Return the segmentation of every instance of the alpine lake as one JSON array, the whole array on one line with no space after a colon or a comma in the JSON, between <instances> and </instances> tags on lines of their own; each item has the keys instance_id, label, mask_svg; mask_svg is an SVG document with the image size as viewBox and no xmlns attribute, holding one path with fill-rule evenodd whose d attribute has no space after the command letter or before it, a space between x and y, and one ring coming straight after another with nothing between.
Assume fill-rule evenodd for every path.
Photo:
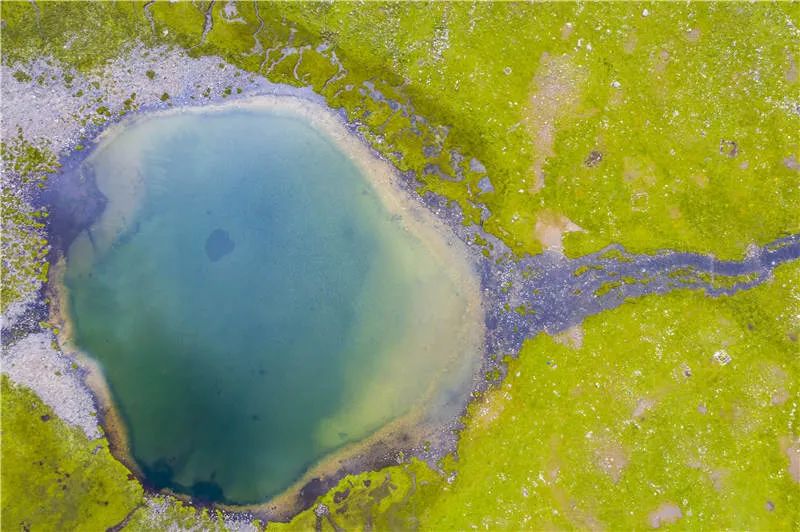
<instances>
[{"instance_id":1,"label":"alpine lake","mask_svg":"<svg viewBox=\"0 0 800 532\"><path fill-rule=\"evenodd\" d=\"M463 243L443 224L396 185L389 163L379 160L325 108L283 97L201 109L156 113L118 124L101 136L91 153L73 170L79 179L93 179L105 202L102 211L68 246L63 281L72 345L96 363L124 430L126 452L148 484L212 502L241 505L264 502L285 492L311 471L357 450L359 443L399 423L405 432L455 421L468 399L480 362L483 334L479 281Z\"/></svg>"}]
</instances>

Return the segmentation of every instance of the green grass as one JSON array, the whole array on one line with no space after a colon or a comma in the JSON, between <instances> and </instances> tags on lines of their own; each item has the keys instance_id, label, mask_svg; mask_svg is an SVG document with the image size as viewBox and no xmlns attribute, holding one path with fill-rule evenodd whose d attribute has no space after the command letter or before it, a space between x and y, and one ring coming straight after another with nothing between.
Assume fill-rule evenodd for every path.
<instances>
[{"instance_id":1,"label":"green grass","mask_svg":"<svg viewBox=\"0 0 800 532\"><path fill-rule=\"evenodd\" d=\"M25 83L31 81L32 78L26 73L22 71L18 70L14 72L13 77L18 81L21 83Z\"/></svg>"},{"instance_id":2,"label":"green grass","mask_svg":"<svg viewBox=\"0 0 800 532\"><path fill-rule=\"evenodd\" d=\"M2 421L2 452L0 518L4 530L48 531L53 530L106 530L127 520L125 530L163 530L175 527L186 530L226 530L219 515L204 509L198 509L165 495L145 499L141 484L131 475L130 471L110 454L107 439L89 440L82 431L63 422L29 389L12 384L4 374L2 380Z\"/></svg>"},{"instance_id":3,"label":"green grass","mask_svg":"<svg viewBox=\"0 0 800 532\"><path fill-rule=\"evenodd\" d=\"M193 3L185 2L174 3L156 2L151 9L156 28L156 34L159 39L163 39L183 47L188 48L199 44L202 34L204 19L203 14ZM165 36L164 30L168 32Z\"/></svg>"},{"instance_id":4,"label":"green grass","mask_svg":"<svg viewBox=\"0 0 800 532\"><path fill-rule=\"evenodd\" d=\"M344 105L353 117L379 106L354 94L333 94L343 86L368 79L407 102L432 125L411 136L407 121L382 132L386 139L384 151L401 151L401 167L419 171L429 162L451 167L448 152L453 147L484 162L497 192L477 197L475 184L482 175L475 172L458 185L431 177L425 185L460 201L471 214L470 201L485 201L494 215L485 226L518 251L539 251L533 230L538 213L547 210L563 213L587 231L566 238L567 253L574 255L594 251L612 241L638 252L668 247L714 253L726 257L741 256L750 242L762 243L800 227L794 206L800 201L796 172L786 167L783 160L800 149L800 116L781 102L796 100L799 85L788 79L791 53L797 54L786 19L800 20L798 6L650 5L647 18L641 5L591 4L585 6L501 4L366 5L344 4L326 5L279 4L274 8L313 35L328 35L350 74L324 93L334 105ZM534 139L542 129L543 108L530 102L549 85L572 96L552 100L569 112L556 111L551 153ZM534 161L544 159L545 187L538 193L532 193ZM735 140L739 151L734 158L720 152L721 140ZM440 145L444 153L437 160L420 154L424 145ZM589 167L584 160L595 149L604 154L601 164ZM436 58L437 41L447 34L449 46ZM382 125L376 122L368 128L373 135ZM450 128L443 139L438 125Z\"/></svg>"},{"instance_id":5,"label":"green grass","mask_svg":"<svg viewBox=\"0 0 800 532\"><path fill-rule=\"evenodd\" d=\"M329 507L329 515L318 518L314 511L316 506L298 515L289 524L269 523L266 530L313 530L319 523L326 531L336 527L340 530L358 530L367 528L367 523L373 530L414 530L422 525L420 518L429 503L441 490L444 482L441 476L419 460L413 459L404 464L346 477L337 486L319 499L318 503Z\"/></svg>"},{"instance_id":6,"label":"green grass","mask_svg":"<svg viewBox=\"0 0 800 532\"><path fill-rule=\"evenodd\" d=\"M141 2L120 1L111 3L79 2L37 2L9 1L3 3L0 15L5 23L2 36L3 46L3 64L12 64L18 61L24 62L40 56L50 56L67 65L83 72L95 69L127 48L137 39L152 43Z\"/></svg>"},{"instance_id":7,"label":"green grass","mask_svg":"<svg viewBox=\"0 0 800 532\"><path fill-rule=\"evenodd\" d=\"M542 334L526 344L518 360L512 361L504 384L471 407L469 424L459 443L458 478L427 512L426 523L431 528L467 528L471 526L587 528L596 522L619 529L648 529L648 515L662 503L676 503L683 511L682 527L713 529L790 529L800 522L800 496L788 473L789 459L781 448L781 438L798 436L798 419L791 400L799 394L800 361L798 355L800 266L781 266L773 283L719 301L686 291L644 298L585 320L583 345L576 350ZM723 349L733 360L723 367L712 356ZM603 471L602 460L612 458L618 462L605 462L611 472ZM774 504L774 511L766 510L768 500Z\"/></svg>"},{"instance_id":8,"label":"green grass","mask_svg":"<svg viewBox=\"0 0 800 532\"><path fill-rule=\"evenodd\" d=\"M45 260L50 247L43 231L45 218L49 215L45 209L34 209L13 186L11 181L4 181L0 191L2 230L0 234L0 248L2 252L2 267L0 271L0 310L5 311L13 302L29 297L38 290L42 282L46 280L49 266ZM3 171L7 179L15 176L18 181L17 186L23 188L44 187L49 174L55 171L58 166L55 156L47 149L31 145L19 132L18 136L3 140L0 151L3 163Z\"/></svg>"},{"instance_id":9,"label":"green grass","mask_svg":"<svg viewBox=\"0 0 800 532\"><path fill-rule=\"evenodd\" d=\"M12 385L4 374L2 378L2 520L4 530L103 530L120 523L142 500L142 488L136 480L128 480L129 471L110 455L106 440L89 441L78 428L68 426L62 421L28 389Z\"/></svg>"},{"instance_id":10,"label":"green grass","mask_svg":"<svg viewBox=\"0 0 800 532\"><path fill-rule=\"evenodd\" d=\"M0 246L2 250L2 274L0 298L2 302L0 310L4 311L13 303L30 296L38 290L41 283L46 280L49 268L46 258L49 249L48 242L43 235L42 213L35 211L15 194L4 188L1 193L3 230L0 236Z\"/></svg>"}]
</instances>

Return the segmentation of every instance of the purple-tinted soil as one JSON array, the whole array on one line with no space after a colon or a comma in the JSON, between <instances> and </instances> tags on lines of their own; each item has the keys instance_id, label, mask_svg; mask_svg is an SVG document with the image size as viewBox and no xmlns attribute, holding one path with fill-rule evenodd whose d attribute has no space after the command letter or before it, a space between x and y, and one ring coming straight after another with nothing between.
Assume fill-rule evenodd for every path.
<instances>
[{"instance_id":1,"label":"purple-tinted soil","mask_svg":"<svg viewBox=\"0 0 800 532\"><path fill-rule=\"evenodd\" d=\"M477 258L484 298L487 331L485 364L487 369L498 364L506 354L516 356L524 340L543 332L554 334L580 323L589 316L621 305L628 299L653 294L661 294L678 289L702 290L710 297L729 295L755 286L770 278L775 267L783 263L800 258L800 233L787 236L752 250L743 261L723 261L707 255L682 252L664 251L653 254L630 254L621 245L613 245L594 253L573 260L552 252L516 258L502 242L474 225L464 226L460 208L445 198L428 193L421 200L433 211L447 221L457 235L467 242L473 242L476 235L492 244L490 256ZM413 177L406 175L403 182L413 195L417 184Z\"/></svg>"}]
</instances>

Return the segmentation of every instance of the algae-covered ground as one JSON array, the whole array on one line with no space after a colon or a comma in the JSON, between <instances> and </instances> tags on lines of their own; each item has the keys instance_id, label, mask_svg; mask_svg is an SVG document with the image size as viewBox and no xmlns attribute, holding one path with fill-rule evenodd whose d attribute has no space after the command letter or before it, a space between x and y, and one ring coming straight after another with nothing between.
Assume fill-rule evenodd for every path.
<instances>
[{"instance_id":1,"label":"algae-covered ground","mask_svg":"<svg viewBox=\"0 0 800 532\"><path fill-rule=\"evenodd\" d=\"M48 272L47 211L29 202L68 151L82 149L96 127L141 108L168 107L181 98L198 104L238 96L258 77L311 89L344 114L375 150L419 180L420 192L431 191L457 202L466 218L520 256L544 251L580 256L616 243L637 254L669 249L742 259L750 248L800 230L800 3L608 3L156 2L6 2L0 4L3 88L41 95L44 128L3 129L2 312L36 298ZM346 478L288 524L270 523L267 528L308 529L631 528L796 529L800 524L800 436L797 407L800 390L800 270L796 261L779 267L764 285L719 298L685 290L631 300L556 335L538 334L508 358L505 378L476 397L468 408L455 452L436 464L399 456L399 465ZM245 527L245 522L212 510L196 510L168 496L146 494L100 440L90 440L54 416L32 393L3 379L2 523L10 529L61 530ZM218 69L241 68L221 87L197 78L194 94L175 92L181 65L159 59L171 46L197 58L213 56ZM82 133L62 139L46 113L67 107ZM126 91L125 75L145 60L147 91ZM4 351L18 337L3 332ZM491 240L480 238L490 256Z\"/></svg>"},{"instance_id":2,"label":"algae-covered ground","mask_svg":"<svg viewBox=\"0 0 800 532\"><path fill-rule=\"evenodd\" d=\"M79 429L69 426L61 420L29 390L10 384L7 377L3 375L2 384L2 515L4 526L17 530L68 530L84 527L88 529L103 529L123 520L142 498L142 487L134 480L128 480L128 470L112 457L105 442L90 442Z\"/></svg>"}]
</instances>

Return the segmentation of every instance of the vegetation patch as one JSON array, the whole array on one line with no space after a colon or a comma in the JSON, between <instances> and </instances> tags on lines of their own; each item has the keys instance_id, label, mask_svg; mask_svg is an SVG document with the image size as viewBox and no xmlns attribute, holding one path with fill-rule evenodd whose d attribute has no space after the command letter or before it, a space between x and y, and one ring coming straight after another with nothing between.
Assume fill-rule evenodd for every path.
<instances>
[{"instance_id":1,"label":"vegetation patch","mask_svg":"<svg viewBox=\"0 0 800 532\"><path fill-rule=\"evenodd\" d=\"M2 380L2 431L3 435L2 456L2 519L4 528L30 530L104 530L121 522L142 500L142 488L126 468L110 454L106 440L89 441L80 429L66 425L28 389L11 384L4 374Z\"/></svg>"},{"instance_id":2,"label":"vegetation patch","mask_svg":"<svg viewBox=\"0 0 800 532\"><path fill-rule=\"evenodd\" d=\"M47 276L48 265L45 259L50 248L44 232L44 222L49 213L44 209L34 209L26 199L32 189L44 187L49 174L58 168L55 156L48 150L33 145L26 140L20 131L16 137L5 139L0 148L2 161L3 181L0 193L2 229L0 233L0 248L2 255L0 310L5 312L11 303L28 298L35 294Z\"/></svg>"}]
</instances>

